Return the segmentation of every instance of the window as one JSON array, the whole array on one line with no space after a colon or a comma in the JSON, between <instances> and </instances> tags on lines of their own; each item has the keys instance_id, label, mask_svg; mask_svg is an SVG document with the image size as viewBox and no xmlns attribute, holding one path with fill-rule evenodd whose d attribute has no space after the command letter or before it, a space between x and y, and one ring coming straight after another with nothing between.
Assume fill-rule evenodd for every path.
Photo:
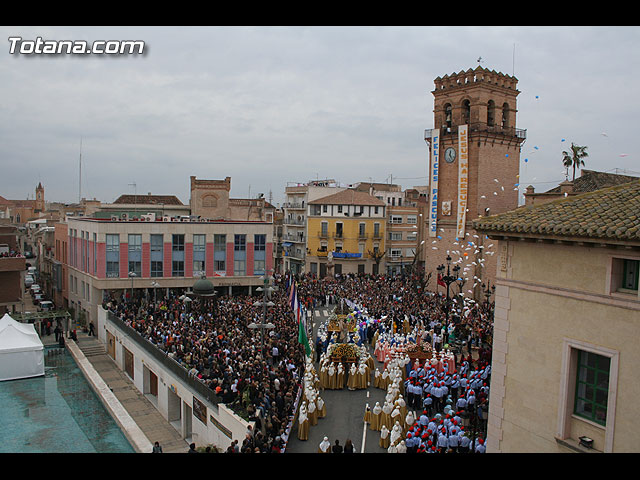
<instances>
[{"instance_id":1,"label":"window","mask_svg":"<svg viewBox=\"0 0 640 480\"><path fill-rule=\"evenodd\" d=\"M402 224L402 216L392 215L390 217L390 223L395 224Z\"/></svg>"},{"instance_id":2,"label":"window","mask_svg":"<svg viewBox=\"0 0 640 480\"><path fill-rule=\"evenodd\" d=\"M172 234L172 277L179 277L184 276L184 253L185 247L184 238L184 234Z\"/></svg>"},{"instance_id":3,"label":"window","mask_svg":"<svg viewBox=\"0 0 640 480\"><path fill-rule=\"evenodd\" d=\"M494 126L495 122L495 103L492 99L488 102L487 109L487 125L490 126Z\"/></svg>"},{"instance_id":4,"label":"window","mask_svg":"<svg viewBox=\"0 0 640 480\"><path fill-rule=\"evenodd\" d=\"M623 259L623 267L622 288L624 289L637 291L639 282L639 270L640 260Z\"/></svg>"},{"instance_id":5,"label":"window","mask_svg":"<svg viewBox=\"0 0 640 480\"><path fill-rule=\"evenodd\" d=\"M322 213L327 213L328 211L328 205L322 205Z\"/></svg>"},{"instance_id":6,"label":"window","mask_svg":"<svg viewBox=\"0 0 640 480\"><path fill-rule=\"evenodd\" d=\"M328 222L323 222L325 221L321 222L321 236L326 237L328 234Z\"/></svg>"},{"instance_id":7,"label":"window","mask_svg":"<svg viewBox=\"0 0 640 480\"><path fill-rule=\"evenodd\" d=\"M507 128L509 127L509 104L505 102L503 105L502 110L502 127L506 129Z\"/></svg>"},{"instance_id":8,"label":"window","mask_svg":"<svg viewBox=\"0 0 640 480\"><path fill-rule=\"evenodd\" d=\"M93 232L93 274L95 275L97 272L97 234Z\"/></svg>"},{"instance_id":9,"label":"window","mask_svg":"<svg viewBox=\"0 0 640 480\"><path fill-rule=\"evenodd\" d=\"M81 270L85 272L85 232L81 230Z\"/></svg>"},{"instance_id":10,"label":"window","mask_svg":"<svg viewBox=\"0 0 640 480\"><path fill-rule=\"evenodd\" d=\"M359 235L360 237L364 237L366 234L365 229L366 231L366 224L364 223L359 223Z\"/></svg>"},{"instance_id":11,"label":"window","mask_svg":"<svg viewBox=\"0 0 640 480\"><path fill-rule=\"evenodd\" d=\"M205 264L206 234L193 234L193 277L200 277L205 274Z\"/></svg>"},{"instance_id":12,"label":"window","mask_svg":"<svg viewBox=\"0 0 640 480\"><path fill-rule=\"evenodd\" d=\"M380 224L378 223L374 223L374 237L376 238L380 238Z\"/></svg>"},{"instance_id":13,"label":"window","mask_svg":"<svg viewBox=\"0 0 640 480\"><path fill-rule=\"evenodd\" d=\"M449 128L452 126L452 108L451 104L447 103L444 108L445 112L445 126Z\"/></svg>"},{"instance_id":14,"label":"window","mask_svg":"<svg viewBox=\"0 0 640 480\"><path fill-rule=\"evenodd\" d=\"M256 234L254 237L254 275L264 275L266 266L266 234Z\"/></svg>"},{"instance_id":15,"label":"window","mask_svg":"<svg viewBox=\"0 0 640 480\"><path fill-rule=\"evenodd\" d=\"M389 232L389 240L396 241L401 241L402 239L402 232Z\"/></svg>"},{"instance_id":16,"label":"window","mask_svg":"<svg viewBox=\"0 0 640 480\"><path fill-rule=\"evenodd\" d=\"M617 401L617 386L620 378L620 351L566 337L563 341L560 393L561 406L558 410L557 424L559 428L556 439L570 439L577 444L580 436L585 434L584 422L590 422L603 429L602 436L595 437L594 448L605 453L612 453L614 437L613 430L616 423L616 410L608 406L615 406Z\"/></svg>"},{"instance_id":17,"label":"window","mask_svg":"<svg viewBox=\"0 0 640 480\"><path fill-rule=\"evenodd\" d=\"M343 207L342 205L338 205L337 207L337 211L338 213L342 213L343 211Z\"/></svg>"},{"instance_id":18,"label":"window","mask_svg":"<svg viewBox=\"0 0 640 480\"><path fill-rule=\"evenodd\" d=\"M109 278L119 277L119 234L106 234L106 276Z\"/></svg>"},{"instance_id":19,"label":"window","mask_svg":"<svg viewBox=\"0 0 640 480\"><path fill-rule=\"evenodd\" d=\"M638 295L640 268L640 260L632 258L612 258L610 284L610 293L618 293Z\"/></svg>"},{"instance_id":20,"label":"window","mask_svg":"<svg viewBox=\"0 0 640 480\"><path fill-rule=\"evenodd\" d=\"M234 237L234 276L241 276L246 275L246 234L235 234Z\"/></svg>"},{"instance_id":21,"label":"window","mask_svg":"<svg viewBox=\"0 0 640 480\"><path fill-rule=\"evenodd\" d=\"M142 276L141 264L142 250L142 236L139 234L128 234L128 271L134 273L138 277Z\"/></svg>"},{"instance_id":22,"label":"window","mask_svg":"<svg viewBox=\"0 0 640 480\"><path fill-rule=\"evenodd\" d=\"M578 357L574 409L574 414L602 425L606 425L608 391L609 387L610 358L590 352L578 350Z\"/></svg>"},{"instance_id":23,"label":"window","mask_svg":"<svg viewBox=\"0 0 640 480\"><path fill-rule=\"evenodd\" d=\"M396 259L400 258L402 252L401 249L389 249L389 254L392 259Z\"/></svg>"},{"instance_id":24,"label":"window","mask_svg":"<svg viewBox=\"0 0 640 480\"><path fill-rule=\"evenodd\" d=\"M150 237L150 273L151 277L161 277L164 275L163 270L163 234L151 234Z\"/></svg>"},{"instance_id":25,"label":"window","mask_svg":"<svg viewBox=\"0 0 640 480\"><path fill-rule=\"evenodd\" d=\"M407 223L410 224L416 224L417 222L417 216L415 215L407 215Z\"/></svg>"},{"instance_id":26,"label":"window","mask_svg":"<svg viewBox=\"0 0 640 480\"><path fill-rule=\"evenodd\" d=\"M463 101L462 107L462 123L468 125L470 121L470 102L468 99Z\"/></svg>"},{"instance_id":27,"label":"window","mask_svg":"<svg viewBox=\"0 0 640 480\"><path fill-rule=\"evenodd\" d=\"M222 234L214 234L214 270L218 272L222 272L226 271L226 235Z\"/></svg>"}]
</instances>

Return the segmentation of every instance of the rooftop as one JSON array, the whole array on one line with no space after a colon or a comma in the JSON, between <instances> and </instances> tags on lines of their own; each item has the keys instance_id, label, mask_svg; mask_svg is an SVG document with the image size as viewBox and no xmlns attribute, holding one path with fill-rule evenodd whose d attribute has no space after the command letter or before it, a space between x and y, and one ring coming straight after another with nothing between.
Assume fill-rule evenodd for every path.
<instances>
[{"instance_id":1,"label":"rooftop","mask_svg":"<svg viewBox=\"0 0 640 480\"><path fill-rule=\"evenodd\" d=\"M153 195L149 194L145 195L141 194L141 195L124 194L117 198L113 203L116 204L138 204L169 205L184 205L175 195Z\"/></svg>"},{"instance_id":2,"label":"rooftop","mask_svg":"<svg viewBox=\"0 0 640 480\"><path fill-rule=\"evenodd\" d=\"M581 172L581 176L577 178L573 182L573 194L590 192L604 188L627 183L639 180L640 177L588 170L582 169ZM557 186L544 193L561 193L561 186Z\"/></svg>"},{"instance_id":3,"label":"rooftop","mask_svg":"<svg viewBox=\"0 0 640 480\"><path fill-rule=\"evenodd\" d=\"M320 205L324 204L329 205L360 205L381 206L385 206L385 203L381 200L365 192L357 191L353 189L347 189L340 192L317 199L309 202L309 204L316 204Z\"/></svg>"},{"instance_id":4,"label":"rooftop","mask_svg":"<svg viewBox=\"0 0 640 480\"><path fill-rule=\"evenodd\" d=\"M634 181L537 205L524 207L504 213L474 220L474 228L488 235L495 234L516 235L523 237L578 237L586 240L617 241L640 243L640 179Z\"/></svg>"}]
</instances>

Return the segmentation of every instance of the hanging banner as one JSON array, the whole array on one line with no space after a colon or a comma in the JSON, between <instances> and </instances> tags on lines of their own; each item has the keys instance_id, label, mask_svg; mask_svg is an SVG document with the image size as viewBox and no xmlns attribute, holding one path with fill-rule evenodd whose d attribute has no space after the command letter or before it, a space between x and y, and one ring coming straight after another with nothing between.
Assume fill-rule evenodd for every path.
<instances>
[{"instance_id":1,"label":"hanging banner","mask_svg":"<svg viewBox=\"0 0 640 480\"><path fill-rule=\"evenodd\" d=\"M468 201L468 133L467 125L460 125L458 128L458 148L459 152L458 156L459 160L458 169L458 190L457 213L457 230L456 237L460 239L464 238L465 233L466 213Z\"/></svg>"},{"instance_id":2,"label":"hanging banner","mask_svg":"<svg viewBox=\"0 0 640 480\"><path fill-rule=\"evenodd\" d=\"M435 237L437 233L437 221L438 199L438 181L439 145L440 129L432 129L431 134L431 147L430 170L430 193L429 216L429 237Z\"/></svg>"}]
</instances>

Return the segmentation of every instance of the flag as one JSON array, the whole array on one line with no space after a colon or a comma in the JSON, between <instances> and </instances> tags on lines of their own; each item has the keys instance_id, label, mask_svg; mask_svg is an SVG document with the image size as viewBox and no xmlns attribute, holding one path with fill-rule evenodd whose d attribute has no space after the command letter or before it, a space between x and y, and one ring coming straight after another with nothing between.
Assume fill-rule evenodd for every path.
<instances>
[{"instance_id":1,"label":"flag","mask_svg":"<svg viewBox=\"0 0 640 480\"><path fill-rule=\"evenodd\" d=\"M309 356L311 355L311 350L306 333L306 323L303 318L298 324L298 342L304 346L306 355ZM304 313L303 316L304 318Z\"/></svg>"},{"instance_id":2,"label":"flag","mask_svg":"<svg viewBox=\"0 0 640 480\"><path fill-rule=\"evenodd\" d=\"M437 284L442 286L445 287L446 287L446 284L443 282L441 274L438 274L437 279Z\"/></svg>"},{"instance_id":3,"label":"flag","mask_svg":"<svg viewBox=\"0 0 640 480\"><path fill-rule=\"evenodd\" d=\"M296 290L295 281L292 281L291 284L289 294L289 303L291 308L294 312L295 314L295 305L297 298Z\"/></svg>"}]
</instances>

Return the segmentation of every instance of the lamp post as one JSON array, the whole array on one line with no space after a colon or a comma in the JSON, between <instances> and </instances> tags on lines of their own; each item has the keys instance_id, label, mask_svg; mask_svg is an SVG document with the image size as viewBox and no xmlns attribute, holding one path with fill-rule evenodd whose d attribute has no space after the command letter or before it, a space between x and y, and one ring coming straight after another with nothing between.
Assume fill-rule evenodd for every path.
<instances>
[{"instance_id":1,"label":"lamp post","mask_svg":"<svg viewBox=\"0 0 640 480\"><path fill-rule=\"evenodd\" d=\"M447 318L450 310L450 295L449 290L451 284L458 280L458 273L460 269L459 265L456 265L452 268L450 267L451 263L451 259L450 255L447 255L446 260L447 264L446 269L447 272L446 275L442 275L446 267L442 264L436 268L440 275L441 279L446 285L447 291L446 295L447 301ZM451 270L453 271L454 275L451 275Z\"/></svg>"},{"instance_id":2,"label":"lamp post","mask_svg":"<svg viewBox=\"0 0 640 480\"><path fill-rule=\"evenodd\" d=\"M488 280L486 286L483 282L482 287L482 289L483 293L486 298L486 305L487 313L491 312L490 311L490 298L495 292L495 285L490 285L490 281Z\"/></svg>"},{"instance_id":3,"label":"lamp post","mask_svg":"<svg viewBox=\"0 0 640 480\"><path fill-rule=\"evenodd\" d=\"M271 296L271 293L278 288L270 284L274 279L273 277L265 275L259 278L263 281L263 287L258 287L256 291L263 291L263 302L256 301L253 306L263 306L263 314L262 323L258 324L252 321L248 326L248 328L255 329L259 329L261 334L261 350L263 358L265 360L264 349L264 329L272 329L276 327L272 322L267 322L267 307L271 307L275 305L272 301L268 300Z\"/></svg>"},{"instance_id":4,"label":"lamp post","mask_svg":"<svg viewBox=\"0 0 640 480\"><path fill-rule=\"evenodd\" d=\"M191 309L190 307L191 305L192 300L190 297L186 296L185 296L183 300L183 302L186 308L186 313L190 313Z\"/></svg>"},{"instance_id":5,"label":"lamp post","mask_svg":"<svg viewBox=\"0 0 640 480\"><path fill-rule=\"evenodd\" d=\"M133 303L133 278L137 276L135 272L131 271L127 273L130 279L131 277L131 288L130 303Z\"/></svg>"},{"instance_id":6,"label":"lamp post","mask_svg":"<svg viewBox=\"0 0 640 480\"><path fill-rule=\"evenodd\" d=\"M154 289L154 304L157 304L157 287L160 286L158 282L153 281L152 283L151 281L151 285Z\"/></svg>"}]
</instances>

